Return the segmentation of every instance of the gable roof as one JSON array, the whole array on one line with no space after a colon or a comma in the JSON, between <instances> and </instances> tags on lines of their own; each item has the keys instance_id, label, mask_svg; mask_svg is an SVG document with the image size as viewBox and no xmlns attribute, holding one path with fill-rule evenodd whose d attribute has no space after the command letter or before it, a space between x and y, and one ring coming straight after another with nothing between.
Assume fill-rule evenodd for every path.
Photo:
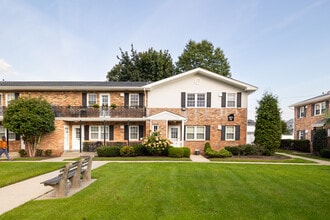
<instances>
[{"instance_id":1,"label":"gable roof","mask_svg":"<svg viewBox=\"0 0 330 220\"><path fill-rule=\"evenodd\" d=\"M308 104L320 102L330 100L330 91L328 92L323 94L306 100L290 105L289 107L294 107L306 105Z\"/></svg>"},{"instance_id":2,"label":"gable roof","mask_svg":"<svg viewBox=\"0 0 330 220\"><path fill-rule=\"evenodd\" d=\"M172 82L182 78L190 77L196 75L203 75L218 81L221 82L231 85L231 86L239 88L246 92L251 93L257 90L257 87L228 77L223 76L213 72L201 68L197 68L192 70L169 77L143 86L144 88L148 89Z\"/></svg>"},{"instance_id":3,"label":"gable roof","mask_svg":"<svg viewBox=\"0 0 330 220\"><path fill-rule=\"evenodd\" d=\"M122 91L126 89L129 90L138 90L143 91L143 86L149 82L120 82L110 81L112 82L106 81L0 81L0 91L6 91L10 90L15 91L70 91L90 91L94 90L105 91L114 90L114 91L118 90Z\"/></svg>"},{"instance_id":4,"label":"gable roof","mask_svg":"<svg viewBox=\"0 0 330 220\"><path fill-rule=\"evenodd\" d=\"M187 119L181 116L167 111L163 111L163 112L158 113L154 115L148 117L147 119L154 120L184 120L184 121Z\"/></svg>"}]
</instances>

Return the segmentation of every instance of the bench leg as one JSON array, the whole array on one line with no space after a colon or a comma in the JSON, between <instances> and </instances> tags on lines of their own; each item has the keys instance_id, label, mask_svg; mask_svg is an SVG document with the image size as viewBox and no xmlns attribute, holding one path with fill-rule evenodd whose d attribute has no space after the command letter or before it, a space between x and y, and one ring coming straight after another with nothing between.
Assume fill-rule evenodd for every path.
<instances>
[{"instance_id":1,"label":"bench leg","mask_svg":"<svg viewBox=\"0 0 330 220\"><path fill-rule=\"evenodd\" d=\"M54 186L54 193L55 195L53 196L58 197L65 197L67 193L67 183L65 179L65 181L61 180L58 184Z\"/></svg>"}]
</instances>

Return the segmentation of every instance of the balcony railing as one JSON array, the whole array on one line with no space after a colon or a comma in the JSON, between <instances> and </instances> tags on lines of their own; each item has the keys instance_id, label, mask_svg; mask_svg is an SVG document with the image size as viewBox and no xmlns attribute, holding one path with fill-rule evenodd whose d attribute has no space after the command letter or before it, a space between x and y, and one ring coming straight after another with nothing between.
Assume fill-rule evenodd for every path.
<instances>
[{"instance_id":1,"label":"balcony railing","mask_svg":"<svg viewBox=\"0 0 330 220\"><path fill-rule=\"evenodd\" d=\"M140 118L144 116L146 112L144 107L131 107L117 106L116 108L106 107L95 108L93 107L71 106L70 107L66 106L52 106L53 111L55 115L55 117L78 117L76 118L83 117L99 117L122 118ZM6 110L6 107L1 107L0 105L0 117L3 116Z\"/></svg>"},{"instance_id":2,"label":"balcony railing","mask_svg":"<svg viewBox=\"0 0 330 220\"><path fill-rule=\"evenodd\" d=\"M65 106L52 106L55 116L56 117L105 117L116 118L139 118L145 116L145 108L143 107L131 107L117 106L116 108L106 107L95 108L93 107L71 106L69 107Z\"/></svg>"}]
</instances>

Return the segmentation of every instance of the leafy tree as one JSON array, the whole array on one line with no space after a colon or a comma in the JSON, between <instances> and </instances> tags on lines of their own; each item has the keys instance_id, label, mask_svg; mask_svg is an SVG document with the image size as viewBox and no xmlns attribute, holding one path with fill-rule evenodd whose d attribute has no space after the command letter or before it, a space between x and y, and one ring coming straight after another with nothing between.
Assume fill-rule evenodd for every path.
<instances>
[{"instance_id":1,"label":"leafy tree","mask_svg":"<svg viewBox=\"0 0 330 220\"><path fill-rule=\"evenodd\" d=\"M176 72L183 72L188 71L192 69L200 67L219 74L224 76L231 77L230 66L228 61L223 52L220 48L214 48L213 44L206 40L202 40L199 44L192 40L190 40L186 46L183 52L179 57L176 63Z\"/></svg>"},{"instance_id":2,"label":"leafy tree","mask_svg":"<svg viewBox=\"0 0 330 220\"><path fill-rule=\"evenodd\" d=\"M27 148L29 156L35 156L36 151L37 147L40 142L43 135L55 130L54 123L55 117L50 104L45 100L41 98L30 98L24 97L11 101L4 115L3 122L4 127L17 134L22 137Z\"/></svg>"},{"instance_id":3,"label":"leafy tree","mask_svg":"<svg viewBox=\"0 0 330 220\"><path fill-rule=\"evenodd\" d=\"M153 49L154 48L149 48L148 51L138 53L131 44L131 55L127 51L123 52L120 48L121 57L117 56L119 63L115 65L107 75L107 79L110 81L156 81L172 76L174 73L174 67L172 59L170 55L167 50L163 51L161 50L158 52Z\"/></svg>"},{"instance_id":4,"label":"leafy tree","mask_svg":"<svg viewBox=\"0 0 330 220\"><path fill-rule=\"evenodd\" d=\"M280 146L282 129L281 123L280 112L278 106L278 98L271 94L266 92L260 101L258 101L259 107L257 107L257 115L255 133L255 143L265 148L265 155L273 155L276 149Z\"/></svg>"}]
</instances>

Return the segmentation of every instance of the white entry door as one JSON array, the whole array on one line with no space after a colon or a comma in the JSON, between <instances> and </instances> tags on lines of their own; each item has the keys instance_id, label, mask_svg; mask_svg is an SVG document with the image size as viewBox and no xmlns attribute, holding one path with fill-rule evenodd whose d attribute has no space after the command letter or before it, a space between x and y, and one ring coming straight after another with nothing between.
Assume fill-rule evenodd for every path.
<instances>
[{"instance_id":1,"label":"white entry door","mask_svg":"<svg viewBox=\"0 0 330 220\"><path fill-rule=\"evenodd\" d=\"M72 150L80 150L80 144L81 142L81 147L83 147L84 133L84 128L82 125L81 130L83 131L80 131L80 127L79 125L76 125L72 126Z\"/></svg>"},{"instance_id":2,"label":"white entry door","mask_svg":"<svg viewBox=\"0 0 330 220\"><path fill-rule=\"evenodd\" d=\"M64 125L64 151L68 151L69 149L69 137L70 139L69 135L70 137L69 132L69 127L68 125Z\"/></svg>"},{"instance_id":3,"label":"white entry door","mask_svg":"<svg viewBox=\"0 0 330 220\"><path fill-rule=\"evenodd\" d=\"M168 137L171 141L173 146L178 147L180 147L180 142L181 144L180 137L180 126L169 126L169 137Z\"/></svg>"}]
</instances>

